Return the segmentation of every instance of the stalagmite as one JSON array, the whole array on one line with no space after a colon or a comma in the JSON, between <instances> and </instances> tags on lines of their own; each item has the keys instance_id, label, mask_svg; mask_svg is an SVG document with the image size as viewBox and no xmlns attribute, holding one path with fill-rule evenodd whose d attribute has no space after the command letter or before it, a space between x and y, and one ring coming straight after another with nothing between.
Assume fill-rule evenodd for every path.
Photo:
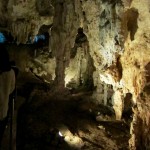
<instances>
[{"instance_id":1,"label":"stalagmite","mask_svg":"<svg viewBox=\"0 0 150 150\"><path fill-rule=\"evenodd\" d=\"M116 90L113 96L113 102L114 102L113 106L116 116L116 120L121 120L122 116L122 113L124 108L124 104L123 97L124 99L123 94L121 91L122 90L117 89L119 90Z\"/></svg>"},{"instance_id":2,"label":"stalagmite","mask_svg":"<svg viewBox=\"0 0 150 150\"><path fill-rule=\"evenodd\" d=\"M68 0L69 1L61 2L57 1L55 4L55 12L53 25L52 30L52 37L53 35L52 42L52 50L56 59L56 77L55 81L57 86L58 86L58 89L63 89L65 86L65 80L64 82L65 76L65 69L69 62L70 58L70 53L71 47L73 47L74 42L77 29L79 26L79 22L76 21L77 14L76 13L74 9L74 7L75 3Z\"/></svg>"},{"instance_id":3,"label":"stalagmite","mask_svg":"<svg viewBox=\"0 0 150 150\"><path fill-rule=\"evenodd\" d=\"M12 47L10 45L10 56L15 59L21 71L26 72L30 72L39 77L42 81L53 82L57 91L61 93L66 88L72 89L82 87L88 87L92 92L92 98L94 103L107 106L110 104L111 108L115 111L116 120L121 120L126 101L124 101L125 96L129 93L132 95L131 101L133 116L130 132L131 136L129 143L131 150L142 149L150 150L150 98L149 100L150 92L150 38L150 22L149 18L150 14L150 0L0 0L0 31L6 35L11 34L13 38ZM40 52L36 49L32 48L29 50L27 43L29 39L32 39L31 45L35 36L39 33L42 26L46 26L50 27L46 31L49 35L49 45L46 45ZM77 41L78 29L83 30L83 41L79 44ZM15 44L21 47L22 51L15 51ZM112 90L112 94L108 92Z\"/></svg>"}]
</instances>

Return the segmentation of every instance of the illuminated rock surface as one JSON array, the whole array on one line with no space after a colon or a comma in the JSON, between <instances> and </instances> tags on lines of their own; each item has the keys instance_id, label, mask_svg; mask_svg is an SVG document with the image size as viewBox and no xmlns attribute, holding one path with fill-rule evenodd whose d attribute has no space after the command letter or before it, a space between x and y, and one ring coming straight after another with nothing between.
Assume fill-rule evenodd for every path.
<instances>
[{"instance_id":1,"label":"illuminated rock surface","mask_svg":"<svg viewBox=\"0 0 150 150\"><path fill-rule=\"evenodd\" d=\"M20 78L26 75L37 79L41 82L46 84L46 89L48 84L52 85L53 89L49 92L56 92L60 98L62 93L67 91L74 96L81 96L85 91L91 93L83 96L90 98L97 105L104 105L109 109L114 111L116 120L124 119L124 113L132 108L133 114L131 112L132 120L130 128L131 137L125 140L129 140L129 146L131 150L140 149L150 149L150 98L149 100L150 88L149 86L150 78L150 22L149 18L150 14L150 0L61 0L8 0L0 0L0 31L6 35L11 34L14 40L8 47L11 58L14 59L21 72ZM32 45L36 35L48 33L48 45L42 47L36 44ZM77 40L79 27L83 28L83 33L80 35L86 35ZM106 119L105 115L99 116L99 114L95 114L94 118ZM112 147L118 149L120 145L116 147L118 143L113 142L114 138L110 143L112 142ZM127 122L130 126L131 117ZM90 107L88 112L94 112ZM100 150L104 148L98 145ZM92 128L95 132L96 135L97 130ZM31 39L31 43L26 44ZM32 100L32 96L28 99ZM92 149L90 146L88 149ZM114 115L112 120L114 120Z\"/></svg>"}]
</instances>

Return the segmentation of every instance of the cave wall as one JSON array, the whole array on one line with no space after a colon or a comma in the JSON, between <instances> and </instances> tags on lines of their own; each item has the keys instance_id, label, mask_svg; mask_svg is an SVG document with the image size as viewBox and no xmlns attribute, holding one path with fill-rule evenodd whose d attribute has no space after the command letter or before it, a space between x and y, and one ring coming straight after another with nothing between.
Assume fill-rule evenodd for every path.
<instances>
[{"instance_id":1,"label":"cave wall","mask_svg":"<svg viewBox=\"0 0 150 150\"><path fill-rule=\"evenodd\" d=\"M29 75L39 79L42 81L50 83L52 83L53 80L54 82L55 76L56 61L55 58L50 57L48 52L47 51L43 51L43 49L41 48L37 50L34 45L30 44L26 45L22 44L18 45L14 44L8 44L7 47L6 47L9 53L10 57L10 61L15 61L16 65L18 68L20 73L18 74L22 76L24 76L24 74L28 73ZM36 50L36 54L35 52Z\"/></svg>"},{"instance_id":2,"label":"cave wall","mask_svg":"<svg viewBox=\"0 0 150 150\"><path fill-rule=\"evenodd\" d=\"M114 110L115 110L117 120L121 119L124 106L124 98L127 93L131 93L132 97L133 113L134 111L133 120L131 127L130 149L150 149L150 116L149 112L150 108L149 95L149 82L150 70L149 60L150 50L149 52L150 44L150 23L149 19L150 11L150 0L144 0L141 1L137 0L78 0L74 1L66 0L49 1L45 0L44 1L38 0L8 0L4 1L0 0L0 15L1 21L0 26L0 30L10 32L16 39L18 44L26 42L29 36L35 36L42 25L51 25L53 22L53 26L50 31L51 37L51 48L53 59L47 58L49 62L47 66L52 65L57 67L50 70L50 74L53 74L51 79L54 79L58 89L64 89L66 80L76 79L74 80L79 83L79 79L83 75L87 72L89 67L87 67L92 61L88 59L90 57L93 61L94 67L90 70L88 75L93 75L94 86L97 88L93 93L93 98L100 103L107 104L107 100L111 97ZM70 56L71 49L74 45L78 27L83 27L83 28L88 40L87 46L88 46L88 58L85 56L81 60L80 52L84 51L84 47L77 49L77 55L72 60ZM38 61L44 61L44 55L37 58L31 66L33 67L38 66L37 69L41 65ZM111 88L115 92L108 96L108 92ZM21 64L21 60L18 60L22 69L24 64ZM82 67L82 73L80 73L80 67ZM28 62L28 57L27 57L25 64ZM83 61L82 66L79 60ZM71 78L69 73L73 73ZM80 65L76 70L76 66ZM28 55L25 51L25 55L28 56ZM79 78L74 78L78 76Z\"/></svg>"},{"instance_id":3,"label":"cave wall","mask_svg":"<svg viewBox=\"0 0 150 150\"><path fill-rule=\"evenodd\" d=\"M0 31L2 32L6 31L6 32L11 34L16 42L18 43L16 44L24 43L24 44L28 41L29 37L33 37L33 39L35 35L37 35L39 30L42 25L48 25L52 24L53 20L54 7L52 5L52 1L43 0L45 1L37 0L9 0L3 1L1 0L0 3L0 16L1 20ZM43 11L43 7L44 5L44 10L46 11ZM41 4L42 2L42 6Z\"/></svg>"},{"instance_id":4,"label":"cave wall","mask_svg":"<svg viewBox=\"0 0 150 150\"><path fill-rule=\"evenodd\" d=\"M149 46L150 21L148 20L150 13L150 2L147 0L140 1L136 0L131 1L127 0L117 1L106 0L98 1L82 0L82 7L84 14L84 26L89 41L90 53L94 60L94 64L100 80L108 84L113 85L114 94L112 98L114 104L114 108L116 115L116 119L121 120L122 112L124 108L124 98L127 93L131 93L133 97L132 98L132 103L134 115L133 117L133 121L131 125L131 133L130 148L133 149L149 149L149 138L150 132L149 128L150 120L149 112L148 112L150 104L148 98L146 101L146 97L148 97L148 92L144 93L143 89L148 90L149 88L149 83L147 79L149 75L149 50L150 44ZM140 127L140 126L142 127L142 132ZM100 85L100 81L98 84Z\"/></svg>"},{"instance_id":5,"label":"cave wall","mask_svg":"<svg viewBox=\"0 0 150 150\"><path fill-rule=\"evenodd\" d=\"M150 23L149 19L150 11L150 1L146 0L143 0L142 3L136 0L133 0L130 7L127 11L126 9L128 20L127 24L128 34L125 43L125 50L124 54L121 59L123 69L123 73L124 89L129 91L132 93L134 106L133 111L134 112L133 121L131 125L131 132L132 136L130 142L130 149L135 149L135 147L138 149L150 149L150 117L148 109L149 110L150 109L149 92L148 88L149 82L149 78L148 80L149 74L149 60L150 50L149 52L150 44Z\"/></svg>"},{"instance_id":6,"label":"cave wall","mask_svg":"<svg viewBox=\"0 0 150 150\"><path fill-rule=\"evenodd\" d=\"M56 69L55 71L56 77L55 81L57 86L57 89L63 89L65 86L65 70L68 65L69 65L70 59L70 51L74 44L75 39L77 31L77 30L80 26L80 17L79 19L80 13L79 9L80 7L80 2L78 1L68 1L70 0L63 1L59 1L59 0L54 3L55 11L53 23L52 32L52 38L51 40L53 56L54 55L56 59Z\"/></svg>"},{"instance_id":7,"label":"cave wall","mask_svg":"<svg viewBox=\"0 0 150 150\"><path fill-rule=\"evenodd\" d=\"M89 1L82 1L81 6L82 4L82 11L84 15L82 16L83 24L89 43L90 54L94 61L94 65L96 69L96 73L93 74L93 80L95 80L95 85L97 88L93 95L96 100L103 103L105 102L107 105L107 99L110 99L110 95L106 94L111 90L110 85L114 86L112 87L115 92L119 91L120 95L119 97L114 96L112 97L112 101L111 103L115 104L114 108L117 115L117 111L122 112L123 102L123 95L122 86L123 88L121 77L122 79L122 67L120 62L120 58L124 51L124 44L125 38L124 36L125 32L124 21L125 15L124 10L124 6L122 1L101 1L95 0L97 1L93 1L87 0ZM120 113L120 117L116 117L119 119L121 118L121 114ZM115 94L113 95L119 95L117 94L113 93Z\"/></svg>"}]
</instances>

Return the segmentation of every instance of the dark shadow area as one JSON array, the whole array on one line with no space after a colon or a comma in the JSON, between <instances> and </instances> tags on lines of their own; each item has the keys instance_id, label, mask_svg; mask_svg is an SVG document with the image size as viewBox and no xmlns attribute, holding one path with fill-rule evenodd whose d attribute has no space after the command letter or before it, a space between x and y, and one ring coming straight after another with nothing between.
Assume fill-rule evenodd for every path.
<instances>
[{"instance_id":1,"label":"dark shadow area","mask_svg":"<svg viewBox=\"0 0 150 150\"><path fill-rule=\"evenodd\" d=\"M20 95L26 98L24 104L20 108L18 112L17 131L17 150L69 150L80 149L87 150L92 148L97 150L106 149L113 149L115 145L121 148L127 149L129 136L129 128L127 128L124 122L107 121L97 122L96 120L96 116L99 112L102 116L107 115L113 117L112 111L102 105L98 105L92 102L90 98L90 93L79 91L77 92L79 93L71 94L68 90L63 93L55 93L52 89L52 85L49 87L38 81L34 80L36 82L30 82L29 78L24 79L24 84L20 84L18 87L18 96ZM72 142L75 138L79 138L81 140L79 143L75 143L71 145L67 140L68 136L70 138L72 135L73 139L69 141ZM106 129L101 129L97 126L102 126ZM117 142L115 141L124 141L124 144ZM61 130L61 126L63 127L65 132L62 131ZM78 148L81 144L83 148ZM62 136L58 133L61 131Z\"/></svg>"},{"instance_id":2,"label":"dark shadow area","mask_svg":"<svg viewBox=\"0 0 150 150\"><path fill-rule=\"evenodd\" d=\"M129 122L129 124L130 124L133 118L133 113L132 109L133 105L132 100L132 94L130 93L126 93L126 95L124 99L124 108L122 116L123 116L123 118L127 121L125 122Z\"/></svg>"},{"instance_id":3,"label":"dark shadow area","mask_svg":"<svg viewBox=\"0 0 150 150\"><path fill-rule=\"evenodd\" d=\"M137 32L138 26L137 20L139 15L138 10L134 8L132 8L128 10L127 13L128 19L127 26L128 30L130 33L130 38L132 42L134 39L135 33Z\"/></svg>"},{"instance_id":4,"label":"dark shadow area","mask_svg":"<svg viewBox=\"0 0 150 150\"><path fill-rule=\"evenodd\" d=\"M80 27L79 29L78 27L78 32L75 39L75 43L73 48L72 48L70 53L70 57L73 58L76 56L77 50L78 47L82 47L82 43L88 42L87 41L87 37L84 33L83 30L84 29Z\"/></svg>"},{"instance_id":5,"label":"dark shadow area","mask_svg":"<svg viewBox=\"0 0 150 150\"><path fill-rule=\"evenodd\" d=\"M150 82L150 62L145 66L146 74L146 78L147 82Z\"/></svg>"},{"instance_id":6,"label":"dark shadow area","mask_svg":"<svg viewBox=\"0 0 150 150\"><path fill-rule=\"evenodd\" d=\"M122 65L120 61L120 56L118 56L116 64L117 69L118 68L119 77L121 80L122 76L122 72L123 68L122 70Z\"/></svg>"}]
</instances>

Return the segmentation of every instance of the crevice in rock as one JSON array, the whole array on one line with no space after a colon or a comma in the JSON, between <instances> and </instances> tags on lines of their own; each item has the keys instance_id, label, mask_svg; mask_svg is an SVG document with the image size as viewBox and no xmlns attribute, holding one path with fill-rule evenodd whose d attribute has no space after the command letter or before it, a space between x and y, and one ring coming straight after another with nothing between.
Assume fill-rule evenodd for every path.
<instances>
[{"instance_id":1,"label":"crevice in rock","mask_svg":"<svg viewBox=\"0 0 150 150\"><path fill-rule=\"evenodd\" d=\"M118 68L119 77L119 81L122 77L122 72L123 70L122 65L120 61L120 56L118 56L116 63L116 67Z\"/></svg>"},{"instance_id":2,"label":"crevice in rock","mask_svg":"<svg viewBox=\"0 0 150 150\"><path fill-rule=\"evenodd\" d=\"M145 66L146 76L147 83L150 83L150 62Z\"/></svg>"},{"instance_id":3,"label":"crevice in rock","mask_svg":"<svg viewBox=\"0 0 150 150\"><path fill-rule=\"evenodd\" d=\"M135 38L134 37L137 31L138 27L138 23L137 22L139 14L137 9L133 8L132 8L127 11L128 17L127 27L129 32L130 32L130 38L132 42Z\"/></svg>"},{"instance_id":4,"label":"crevice in rock","mask_svg":"<svg viewBox=\"0 0 150 150\"><path fill-rule=\"evenodd\" d=\"M131 123L131 122L133 118L133 113L132 108L133 104L132 99L132 94L130 93L126 93L125 97L124 98L124 104L123 115L122 115L125 120L130 123Z\"/></svg>"}]
</instances>

